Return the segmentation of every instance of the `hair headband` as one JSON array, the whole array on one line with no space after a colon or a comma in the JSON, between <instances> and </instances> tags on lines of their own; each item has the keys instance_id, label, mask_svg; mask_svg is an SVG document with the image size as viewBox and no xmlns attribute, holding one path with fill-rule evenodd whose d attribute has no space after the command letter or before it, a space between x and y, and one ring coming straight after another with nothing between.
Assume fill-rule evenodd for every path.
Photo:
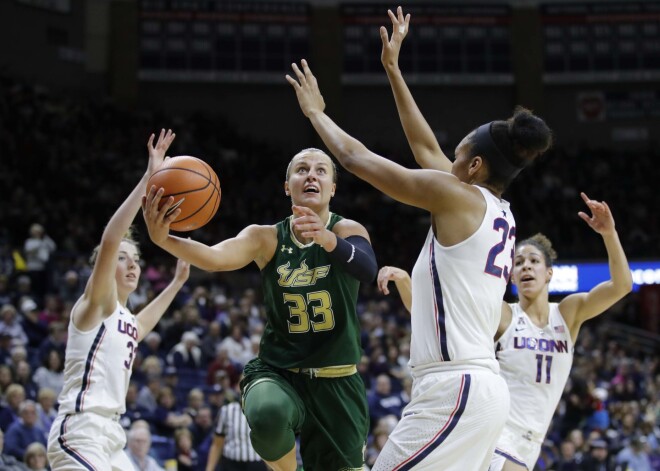
<instances>
[{"instance_id":1,"label":"hair headband","mask_svg":"<svg viewBox=\"0 0 660 471\"><path fill-rule=\"evenodd\" d=\"M491 133L492 122L481 125L477 128L473 140L474 146L471 152L473 156L479 155L486 158L490 164L489 169L493 175L501 176L509 181L513 180L521 171L525 166L515 166L499 149L493 139Z\"/></svg>"}]
</instances>

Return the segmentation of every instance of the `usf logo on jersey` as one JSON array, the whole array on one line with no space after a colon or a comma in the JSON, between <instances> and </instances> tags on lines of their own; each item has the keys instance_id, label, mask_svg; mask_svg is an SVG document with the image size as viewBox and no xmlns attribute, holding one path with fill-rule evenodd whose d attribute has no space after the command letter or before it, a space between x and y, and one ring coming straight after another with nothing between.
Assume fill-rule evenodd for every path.
<instances>
[{"instance_id":1,"label":"usf logo on jersey","mask_svg":"<svg viewBox=\"0 0 660 471\"><path fill-rule=\"evenodd\" d=\"M290 262L277 267L277 273L280 275L278 281L279 286L284 287L297 287L312 286L316 284L317 280L326 277L329 273L330 269L330 265L327 265L310 269L307 265L305 260L303 260L298 268L292 269L290 267Z\"/></svg>"}]
</instances>

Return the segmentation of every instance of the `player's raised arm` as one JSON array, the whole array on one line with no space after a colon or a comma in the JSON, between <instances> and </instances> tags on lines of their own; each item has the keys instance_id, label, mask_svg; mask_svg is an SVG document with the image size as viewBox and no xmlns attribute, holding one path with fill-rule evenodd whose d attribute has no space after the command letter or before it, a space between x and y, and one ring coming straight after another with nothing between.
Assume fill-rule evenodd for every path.
<instances>
[{"instance_id":1,"label":"player's raised arm","mask_svg":"<svg viewBox=\"0 0 660 471\"><path fill-rule=\"evenodd\" d=\"M173 201L171 197L160 207L163 190L152 187L144 198L142 203L144 219L151 239L154 243L176 257L206 271L229 271L239 269L255 261L261 266L259 260L265 249L269 244L274 229L270 226L251 225L242 230L236 237L226 240L212 246L187 238L178 237L170 234L169 229L171 222L177 217L179 209L168 215Z\"/></svg>"},{"instance_id":2,"label":"player's raised arm","mask_svg":"<svg viewBox=\"0 0 660 471\"><path fill-rule=\"evenodd\" d=\"M92 272L85 289L82 301L78 306L75 313L76 321L80 327L96 324L102 313L109 313L114 310L117 297L117 289L115 281L115 272L119 257L125 257L129 255L118 253L119 246L129 229L140 207L141 198L145 190L146 183L152 174L163 162L165 154L175 137L172 131L162 129L155 145L153 133L149 138L147 146L149 155L148 168L133 190L113 215L104 230L96 255ZM94 318L87 321L88 315Z\"/></svg>"},{"instance_id":3,"label":"player's raised arm","mask_svg":"<svg viewBox=\"0 0 660 471\"><path fill-rule=\"evenodd\" d=\"M297 79L285 76L295 90L302 111L310 120L315 129L326 145L344 168L372 185L389 196L401 202L427 210L433 213L439 213L446 210L458 212L469 207L479 197L469 186L462 183L452 174L430 170L410 170L370 151L359 141L346 133L324 113L325 104L316 80L304 58L301 62L302 71L296 64L291 64Z\"/></svg>"},{"instance_id":4,"label":"player's raised arm","mask_svg":"<svg viewBox=\"0 0 660 471\"><path fill-rule=\"evenodd\" d=\"M410 20L410 14L404 15L401 7L398 7L396 15L389 9L388 14L392 23L392 34L388 36L387 27L380 26L380 34L383 45L381 59L390 83L403 129L416 161L422 168L439 170L447 172L451 171L451 163L442 150L431 128L419 109L404 79L398 63L399 55L402 44L409 30Z\"/></svg>"},{"instance_id":5,"label":"player's raised arm","mask_svg":"<svg viewBox=\"0 0 660 471\"><path fill-rule=\"evenodd\" d=\"M381 292L386 295L390 294L388 286L390 281L394 281L401 299L406 309L411 313L412 305L412 284L410 276L406 271L397 267L389 266L384 266L379 270L377 280L378 287Z\"/></svg>"},{"instance_id":6,"label":"player's raised arm","mask_svg":"<svg viewBox=\"0 0 660 471\"><path fill-rule=\"evenodd\" d=\"M622 298L632 290L632 277L626 256L615 228L615 222L610 209L606 202L600 202L589 198L584 192L580 194L591 213L579 212L579 217L585 221L593 230L602 236L608 256L610 279L599 284L587 293L577 293L566 297L560 304L560 309L572 332L574 338L583 322L602 313Z\"/></svg>"}]
</instances>

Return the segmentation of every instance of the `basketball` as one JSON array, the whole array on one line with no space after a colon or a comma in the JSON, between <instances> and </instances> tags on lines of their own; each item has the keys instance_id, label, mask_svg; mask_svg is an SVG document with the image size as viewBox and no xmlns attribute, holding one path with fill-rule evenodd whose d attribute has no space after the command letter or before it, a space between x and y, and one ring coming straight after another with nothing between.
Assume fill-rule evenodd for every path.
<instances>
[{"instance_id":1,"label":"basketball","mask_svg":"<svg viewBox=\"0 0 660 471\"><path fill-rule=\"evenodd\" d=\"M148 190L153 184L158 188L164 188L161 205L171 196L175 199L170 211L180 208L181 212L175 221L170 225L171 229L181 232L191 231L200 228L209 222L216 213L219 207L221 198L221 192L219 180L216 174L208 164L198 158L190 156L178 156L166 160L163 164L150 178L147 185Z\"/></svg>"}]
</instances>

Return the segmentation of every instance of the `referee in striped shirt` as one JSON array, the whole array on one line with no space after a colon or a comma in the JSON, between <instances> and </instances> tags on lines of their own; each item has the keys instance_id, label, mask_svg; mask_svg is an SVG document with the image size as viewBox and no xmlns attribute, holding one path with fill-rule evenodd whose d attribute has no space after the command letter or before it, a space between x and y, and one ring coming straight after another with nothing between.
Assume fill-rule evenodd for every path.
<instances>
[{"instance_id":1,"label":"referee in striped shirt","mask_svg":"<svg viewBox=\"0 0 660 471\"><path fill-rule=\"evenodd\" d=\"M252 447L249 435L250 431L249 426L238 402L233 402L221 407L218 416L214 439L209 452L206 471L215 471L219 459L221 458L221 471L267 471L266 465Z\"/></svg>"}]
</instances>

